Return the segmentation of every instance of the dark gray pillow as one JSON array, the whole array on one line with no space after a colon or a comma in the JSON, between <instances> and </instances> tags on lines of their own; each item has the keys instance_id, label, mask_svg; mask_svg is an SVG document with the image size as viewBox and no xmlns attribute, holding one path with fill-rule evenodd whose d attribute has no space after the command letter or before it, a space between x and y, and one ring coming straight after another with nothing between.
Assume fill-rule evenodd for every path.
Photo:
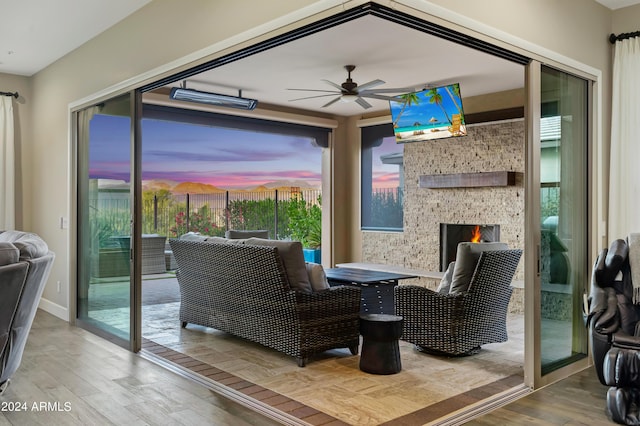
<instances>
[{"instance_id":1,"label":"dark gray pillow","mask_svg":"<svg viewBox=\"0 0 640 426\"><path fill-rule=\"evenodd\" d=\"M447 294L450 292L451 282L452 284L453 270L456 262L451 262L448 266L446 271L440 282L439 286L437 287L436 291L443 294Z\"/></svg>"},{"instance_id":2,"label":"dark gray pillow","mask_svg":"<svg viewBox=\"0 0 640 426\"><path fill-rule=\"evenodd\" d=\"M320 264L310 262L306 262L306 267L312 289L315 292L327 290L329 286L325 271L324 270L322 265Z\"/></svg>"},{"instance_id":3,"label":"dark gray pillow","mask_svg":"<svg viewBox=\"0 0 640 426\"><path fill-rule=\"evenodd\" d=\"M482 252L486 251L507 250L508 246L504 243L498 242L480 243L462 242L458 244L456 258L450 290L449 294L456 294L463 293L467 291L480 256Z\"/></svg>"},{"instance_id":4,"label":"dark gray pillow","mask_svg":"<svg viewBox=\"0 0 640 426\"><path fill-rule=\"evenodd\" d=\"M245 241L247 245L267 246L278 248L278 252L283 262L286 272L290 287L304 292L311 293L313 292L307 271L301 243L297 241L272 240L257 238L249 238Z\"/></svg>"}]
</instances>

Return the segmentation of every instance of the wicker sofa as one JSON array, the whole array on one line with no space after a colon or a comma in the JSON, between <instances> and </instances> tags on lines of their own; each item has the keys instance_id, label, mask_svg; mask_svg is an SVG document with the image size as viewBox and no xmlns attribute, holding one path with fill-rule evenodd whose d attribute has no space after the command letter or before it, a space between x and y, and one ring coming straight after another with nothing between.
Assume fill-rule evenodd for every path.
<instances>
[{"instance_id":1,"label":"wicker sofa","mask_svg":"<svg viewBox=\"0 0 640 426\"><path fill-rule=\"evenodd\" d=\"M181 293L180 318L183 327L190 323L214 328L258 343L295 357L300 367L304 366L311 355L335 348L349 348L353 355L358 353L359 333L360 289L350 287L333 287L320 291L314 291L306 285L296 289L307 274L300 243L265 240L254 238L243 240L227 240L213 236L209 241L169 240L178 266L177 275ZM301 260L304 273L297 267Z\"/></svg>"}]
</instances>

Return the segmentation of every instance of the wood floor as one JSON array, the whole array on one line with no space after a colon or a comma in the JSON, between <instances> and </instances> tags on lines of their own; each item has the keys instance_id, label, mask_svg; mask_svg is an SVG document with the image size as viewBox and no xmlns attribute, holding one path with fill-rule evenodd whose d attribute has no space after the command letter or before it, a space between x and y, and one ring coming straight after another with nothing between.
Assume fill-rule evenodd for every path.
<instances>
[{"instance_id":1,"label":"wood floor","mask_svg":"<svg viewBox=\"0 0 640 426\"><path fill-rule=\"evenodd\" d=\"M288 423L267 418L200 385L152 362L139 355L133 354L81 329L73 327L47 313L39 311L27 345L21 366L4 395L0 397L0 425L196 425L270 425ZM533 393L481 417L466 422L466 424L489 425L586 425L610 424L604 409L606 388L599 384L592 369L587 370ZM401 417L387 424L394 425L415 424L411 419ZM325 422L315 424L346 424Z\"/></svg>"},{"instance_id":2,"label":"wood floor","mask_svg":"<svg viewBox=\"0 0 640 426\"><path fill-rule=\"evenodd\" d=\"M25 351L21 365L4 394L0 398L0 426L7 425L23 426L28 425L193 425L275 425L280 423L263 416L135 354L117 346L84 330L75 327L43 311L38 311Z\"/></svg>"}]
</instances>

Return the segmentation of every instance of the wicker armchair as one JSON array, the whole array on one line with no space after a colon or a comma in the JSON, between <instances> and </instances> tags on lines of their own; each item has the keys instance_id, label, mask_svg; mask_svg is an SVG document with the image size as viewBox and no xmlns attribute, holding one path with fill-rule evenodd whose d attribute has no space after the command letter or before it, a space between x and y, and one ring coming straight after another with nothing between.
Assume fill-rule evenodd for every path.
<instances>
[{"instance_id":1,"label":"wicker armchair","mask_svg":"<svg viewBox=\"0 0 640 426\"><path fill-rule=\"evenodd\" d=\"M395 288L396 314L404 317L403 334L401 339L415 344L417 349L432 353L457 356L476 353L482 344L503 342L507 341L506 318L507 310L512 292L511 282L521 256L522 250L500 250L481 253L467 292L458 294L442 294L416 285L402 285Z\"/></svg>"},{"instance_id":2,"label":"wicker armchair","mask_svg":"<svg viewBox=\"0 0 640 426\"><path fill-rule=\"evenodd\" d=\"M142 235L141 251L142 259L142 275L163 273L167 270L166 265L165 252L166 236L152 235Z\"/></svg>"},{"instance_id":3,"label":"wicker armchair","mask_svg":"<svg viewBox=\"0 0 640 426\"><path fill-rule=\"evenodd\" d=\"M179 319L184 327L188 324L196 324L217 329L261 344L297 358L299 367L303 367L311 355L335 348L349 348L353 355L358 354L359 334L360 289L352 287L332 287L327 290L309 293L291 289L283 261L277 247L226 243L217 243L171 239L170 244L178 265L177 275L181 296Z\"/></svg>"}]
</instances>

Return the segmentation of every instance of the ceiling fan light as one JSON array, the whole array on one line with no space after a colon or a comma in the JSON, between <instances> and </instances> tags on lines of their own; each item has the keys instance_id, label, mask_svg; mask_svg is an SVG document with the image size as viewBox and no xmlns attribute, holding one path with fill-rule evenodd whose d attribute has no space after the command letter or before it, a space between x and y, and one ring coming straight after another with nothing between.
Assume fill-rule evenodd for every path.
<instances>
[{"instance_id":1,"label":"ceiling fan light","mask_svg":"<svg viewBox=\"0 0 640 426\"><path fill-rule=\"evenodd\" d=\"M358 97L357 95L353 94L343 94L341 97L341 101L344 102L355 102Z\"/></svg>"}]
</instances>

